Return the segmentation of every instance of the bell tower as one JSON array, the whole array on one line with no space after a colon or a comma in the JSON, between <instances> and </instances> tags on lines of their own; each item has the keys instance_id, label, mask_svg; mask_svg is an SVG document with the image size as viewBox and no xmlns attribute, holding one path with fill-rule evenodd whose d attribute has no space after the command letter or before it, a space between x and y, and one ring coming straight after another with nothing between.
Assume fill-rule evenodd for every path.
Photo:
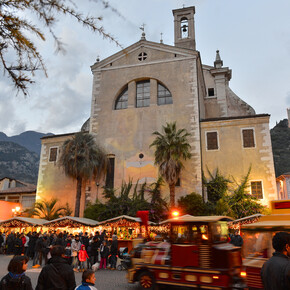
<instances>
[{"instance_id":1,"label":"bell tower","mask_svg":"<svg viewBox=\"0 0 290 290\"><path fill-rule=\"evenodd\" d=\"M187 7L173 10L174 22L174 30L175 46L194 50L196 49L195 37L194 20L195 8L196 7L192 6L191 7Z\"/></svg>"}]
</instances>

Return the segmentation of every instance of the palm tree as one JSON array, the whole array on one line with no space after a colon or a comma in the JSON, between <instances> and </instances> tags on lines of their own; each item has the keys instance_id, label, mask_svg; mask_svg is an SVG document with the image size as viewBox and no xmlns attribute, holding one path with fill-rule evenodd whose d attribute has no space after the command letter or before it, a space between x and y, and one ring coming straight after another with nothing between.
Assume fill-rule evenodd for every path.
<instances>
[{"instance_id":1,"label":"palm tree","mask_svg":"<svg viewBox=\"0 0 290 290\"><path fill-rule=\"evenodd\" d=\"M174 208L175 202L175 185L177 182L181 172L183 165L182 160L190 159L192 155L190 152L191 147L187 139L191 135L184 129L176 130L176 122L173 123L166 123L166 126L162 127L164 134L160 133L156 131L152 134L156 136L156 137L150 147L155 146L155 164L158 165L160 174L169 185L170 193L170 206Z\"/></svg>"},{"instance_id":2,"label":"palm tree","mask_svg":"<svg viewBox=\"0 0 290 290\"><path fill-rule=\"evenodd\" d=\"M34 207L29 211L29 215L34 216L32 215L37 216L42 219L51 220L56 219L63 215L63 210L65 210L65 208L63 207L59 207L56 205L58 201L58 199L54 198L50 200L43 200L35 202Z\"/></svg>"},{"instance_id":3,"label":"palm tree","mask_svg":"<svg viewBox=\"0 0 290 290\"><path fill-rule=\"evenodd\" d=\"M80 202L82 193L82 189L83 185L86 181L95 179L99 180L106 172L107 164L107 157L105 153L97 144L93 136L84 132L80 132L75 134L73 138L65 141L62 147L62 152L60 158L60 163L63 167L66 175L77 180L75 211L74 213L75 217L79 217L80 207Z\"/></svg>"}]
</instances>

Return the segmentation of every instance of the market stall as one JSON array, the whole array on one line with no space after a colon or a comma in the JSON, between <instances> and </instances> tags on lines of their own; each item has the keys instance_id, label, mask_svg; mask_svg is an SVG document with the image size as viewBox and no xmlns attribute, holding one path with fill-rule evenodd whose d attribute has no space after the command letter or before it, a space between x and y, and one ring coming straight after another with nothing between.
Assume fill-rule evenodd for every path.
<instances>
[{"instance_id":1,"label":"market stall","mask_svg":"<svg viewBox=\"0 0 290 290\"><path fill-rule=\"evenodd\" d=\"M35 231L37 232L41 231L42 226L48 221L44 219L31 218L25 217L14 217L0 222L0 230L5 232L13 230L13 231L18 232L31 232Z\"/></svg>"},{"instance_id":2,"label":"market stall","mask_svg":"<svg viewBox=\"0 0 290 290\"><path fill-rule=\"evenodd\" d=\"M241 231L240 230L243 225L245 225L257 222L263 215L259 213L257 214L256 214L249 216L243 218L237 219L233 221L228 222L229 228L233 233L236 229L237 230Z\"/></svg>"},{"instance_id":3,"label":"market stall","mask_svg":"<svg viewBox=\"0 0 290 290\"><path fill-rule=\"evenodd\" d=\"M65 216L51 221L47 221L43 226L44 227L46 231L52 231L61 232L65 231L71 234L79 234L80 232L85 233L83 232L94 233L96 230L97 225L98 226L99 222L91 219L85 218L73 217L69 216Z\"/></svg>"},{"instance_id":4,"label":"market stall","mask_svg":"<svg viewBox=\"0 0 290 290\"><path fill-rule=\"evenodd\" d=\"M118 238L118 243L119 247L128 247L129 251L132 249L132 240L138 238L136 237L141 237L146 238L146 230L145 226L141 225L141 219L137 217L133 217L125 215L124 215L106 220L99 223L99 232L106 230L109 240L113 234L116 234ZM153 224L150 221L149 224Z\"/></svg>"}]
</instances>

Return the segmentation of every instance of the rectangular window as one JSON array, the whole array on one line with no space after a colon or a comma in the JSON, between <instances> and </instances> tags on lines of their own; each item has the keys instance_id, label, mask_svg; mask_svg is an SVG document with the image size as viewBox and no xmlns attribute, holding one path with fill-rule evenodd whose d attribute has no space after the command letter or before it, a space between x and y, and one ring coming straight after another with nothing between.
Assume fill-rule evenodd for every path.
<instances>
[{"instance_id":1,"label":"rectangular window","mask_svg":"<svg viewBox=\"0 0 290 290\"><path fill-rule=\"evenodd\" d=\"M206 133L207 143L207 150L218 150L218 136L217 132L208 132Z\"/></svg>"},{"instance_id":2,"label":"rectangular window","mask_svg":"<svg viewBox=\"0 0 290 290\"><path fill-rule=\"evenodd\" d=\"M7 196L3 195L1 197L0 195L0 200L4 200L5 202L6 197Z\"/></svg>"},{"instance_id":3,"label":"rectangular window","mask_svg":"<svg viewBox=\"0 0 290 290\"><path fill-rule=\"evenodd\" d=\"M22 196L22 203L21 201L22 206L24 209L29 208L30 208L34 205L36 197L35 195L33 196Z\"/></svg>"},{"instance_id":4,"label":"rectangular window","mask_svg":"<svg viewBox=\"0 0 290 290\"><path fill-rule=\"evenodd\" d=\"M244 129L242 130L243 142L243 146L244 148L248 148L255 147L254 134L254 130L252 129Z\"/></svg>"},{"instance_id":5,"label":"rectangular window","mask_svg":"<svg viewBox=\"0 0 290 290\"><path fill-rule=\"evenodd\" d=\"M259 199L263 199L263 192L262 185L262 181L252 181L251 184L251 194L255 197Z\"/></svg>"},{"instance_id":6,"label":"rectangular window","mask_svg":"<svg viewBox=\"0 0 290 290\"><path fill-rule=\"evenodd\" d=\"M106 181L105 186L108 188L114 188L114 172L115 162L115 158L108 158L108 166L106 176Z\"/></svg>"},{"instance_id":7,"label":"rectangular window","mask_svg":"<svg viewBox=\"0 0 290 290\"><path fill-rule=\"evenodd\" d=\"M150 104L150 81L140 81L142 82L138 82L136 86L136 107L148 107Z\"/></svg>"},{"instance_id":8,"label":"rectangular window","mask_svg":"<svg viewBox=\"0 0 290 290\"><path fill-rule=\"evenodd\" d=\"M208 88L208 96L210 97L214 96L214 88Z\"/></svg>"},{"instance_id":9,"label":"rectangular window","mask_svg":"<svg viewBox=\"0 0 290 290\"><path fill-rule=\"evenodd\" d=\"M50 149L49 158L49 162L56 162L57 160L58 147L51 147Z\"/></svg>"}]
</instances>

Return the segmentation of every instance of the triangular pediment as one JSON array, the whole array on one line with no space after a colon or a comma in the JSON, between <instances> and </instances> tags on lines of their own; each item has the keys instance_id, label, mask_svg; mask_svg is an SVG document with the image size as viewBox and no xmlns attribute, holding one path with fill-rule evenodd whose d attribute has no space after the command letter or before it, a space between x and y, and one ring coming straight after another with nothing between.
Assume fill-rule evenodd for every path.
<instances>
[{"instance_id":1,"label":"triangular pediment","mask_svg":"<svg viewBox=\"0 0 290 290\"><path fill-rule=\"evenodd\" d=\"M144 40L142 40L126 48L101 61L97 62L91 66L92 71L103 69L117 68L123 67L127 67L139 65L146 65L146 64L180 59L189 58L195 57L199 52L193 50L181 48L160 43L151 42Z\"/></svg>"}]
</instances>

